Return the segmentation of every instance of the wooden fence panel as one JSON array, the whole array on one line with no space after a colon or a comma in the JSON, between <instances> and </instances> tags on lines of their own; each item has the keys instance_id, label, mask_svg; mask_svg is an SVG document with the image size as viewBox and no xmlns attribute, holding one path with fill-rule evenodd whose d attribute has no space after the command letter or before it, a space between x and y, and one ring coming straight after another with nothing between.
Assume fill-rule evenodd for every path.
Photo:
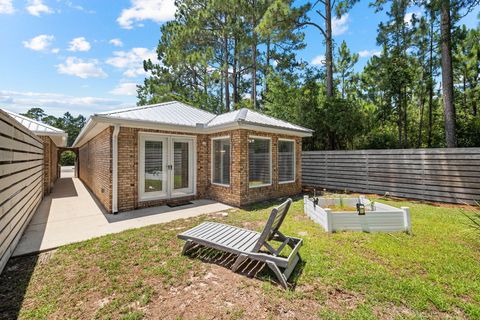
<instances>
[{"instance_id":1,"label":"wooden fence panel","mask_svg":"<svg viewBox=\"0 0 480 320\"><path fill-rule=\"evenodd\" d=\"M30 220L41 201L43 193L43 141L0 109L0 274L5 266Z\"/></svg>"},{"instance_id":2,"label":"wooden fence panel","mask_svg":"<svg viewBox=\"0 0 480 320\"><path fill-rule=\"evenodd\" d=\"M302 156L302 182L305 187L313 187L321 189L345 190L355 192L384 194L388 191L389 195L431 201L472 204L480 200L480 148L457 148L453 149L404 149L382 150L330 151L303 151Z\"/></svg>"}]
</instances>

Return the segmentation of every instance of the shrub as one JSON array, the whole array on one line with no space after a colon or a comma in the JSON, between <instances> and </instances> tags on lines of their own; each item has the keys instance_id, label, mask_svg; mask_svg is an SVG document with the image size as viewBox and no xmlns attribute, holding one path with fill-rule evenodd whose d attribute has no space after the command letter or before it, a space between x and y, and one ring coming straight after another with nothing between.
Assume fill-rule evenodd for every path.
<instances>
[{"instance_id":1,"label":"shrub","mask_svg":"<svg viewBox=\"0 0 480 320\"><path fill-rule=\"evenodd\" d=\"M61 166L71 166L75 165L75 161L76 157L75 153L71 151L65 151L61 154L59 162Z\"/></svg>"}]
</instances>

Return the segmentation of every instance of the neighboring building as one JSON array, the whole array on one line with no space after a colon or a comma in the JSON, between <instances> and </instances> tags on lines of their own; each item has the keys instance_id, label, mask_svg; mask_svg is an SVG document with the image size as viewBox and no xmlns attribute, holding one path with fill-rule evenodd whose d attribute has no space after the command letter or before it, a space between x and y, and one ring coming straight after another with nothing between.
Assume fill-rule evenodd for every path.
<instances>
[{"instance_id":1,"label":"neighboring building","mask_svg":"<svg viewBox=\"0 0 480 320\"><path fill-rule=\"evenodd\" d=\"M58 148L62 148L66 146L68 135L62 130L24 116L5 110L4 111L18 122L27 128L43 140L44 148L44 158L43 162L44 174L44 194L49 194L55 182L59 178L60 170L58 164Z\"/></svg>"},{"instance_id":2,"label":"neighboring building","mask_svg":"<svg viewBox=\"0 0 480 320\"><path fill-rule=\"evenodd\" d=\"M79 147L79 177L91 190L110 213L202 198L208 198L236 206L240 206L267 199L301 193L301 151L302 137L311 137L311 130L246 109L239 109L219 116L179 102L171 102L101 113L91 116L75 141L73 147Z\"/></svg>"}]
</instances>

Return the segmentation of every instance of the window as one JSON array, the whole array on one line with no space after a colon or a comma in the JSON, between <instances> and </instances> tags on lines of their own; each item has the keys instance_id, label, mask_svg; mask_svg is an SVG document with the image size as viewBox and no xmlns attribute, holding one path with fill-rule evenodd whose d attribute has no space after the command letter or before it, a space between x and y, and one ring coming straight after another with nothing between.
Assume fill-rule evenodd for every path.
<instances>
[{"instance_id":1,"label":"window","mask_svg":"<svg viewBox=\"0 0 480 320\"><path fill-rule=\"evenodd\" d=\"M144 178L143 193L156 193L164 191L164 161L163 157L164 149L164 141L153 141L145 140L144 143Z\"/></svg>"},{"instance_id":2,"label":"window","mask_svg":"<svg viewBox=\"0 0 480 320\"><path fill-rule=\"evenodd\" d=\"M295 141L291 140L278 140L278 161L279 183L295 182Z\"/></svg>"},{"instance_id":3,"label":"window","mask_svg":"<svg viewBox=\"0 0 480 320\"><path fill-rule=\"evenodd\" d=\"M226 185L230 185L230 150L231 146L229 137L224 137L220 138L216 138L212 139L212 182L215 184Z\"/></svg>"},{"instance_id":4,"label":"window","mask_svg":"<svg viewBox=\"0 0 480 320\"><path fill-rule=\"evenodd\" d=\"M249 156L249 187L256 187L263 186L271 184L271 140L267 138L250 137L248 142L249 142L248 148Z\"/></svg>"}]
</instances>

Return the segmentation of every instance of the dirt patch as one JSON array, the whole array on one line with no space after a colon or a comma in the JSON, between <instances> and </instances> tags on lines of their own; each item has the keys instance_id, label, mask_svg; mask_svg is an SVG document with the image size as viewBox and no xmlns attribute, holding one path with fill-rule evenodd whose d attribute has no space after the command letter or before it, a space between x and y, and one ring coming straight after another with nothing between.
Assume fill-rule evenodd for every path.
<instances>
[{"instance_id":1,"label":"dirt patch","mask_svg":"<svg viewBox=\"0 0 480 320\"><path fill-rule=\"evenodd\" d=\"M223 266L207 264L203 274L197 275L192 274L188 286L172 287L167 289L157 288L157 294L149 305L145 317L151 319L157 319L160 314L164 315L164 319L176 319L180 318L191 319L200 317L207 319L248 319L252 318L261 319L279 318L298 319L317 319L317 311L320 305L315 301L303 299L286 299L284 291L269 283L265 283L255 277L249 277L244 274L235 273ZM269 291L278 291L273 294ZM271 294L266 294L267 290Z\"/></svg>"}]
</instances>

